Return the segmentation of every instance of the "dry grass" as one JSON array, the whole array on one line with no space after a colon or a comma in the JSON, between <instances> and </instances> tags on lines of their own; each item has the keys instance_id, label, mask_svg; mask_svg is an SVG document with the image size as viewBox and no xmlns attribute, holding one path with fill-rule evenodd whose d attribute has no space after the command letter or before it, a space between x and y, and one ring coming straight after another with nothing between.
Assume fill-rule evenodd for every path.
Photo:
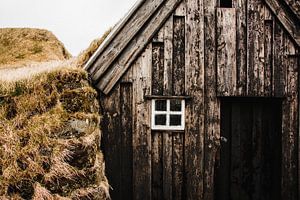
<instances>
[{"instance_id":1,"label":"dry grass","mask_svg":"<svg viewBox=\"0 0 300 200\"><path fill-rule=\"evenodd\" d=\"M43 199L47 200L66 199L109 199L108 186L104 171L103 157L99 148L100 140L100 131L98 126L100 119L96 91L89 87L88 76L83 70L63 68L50 72L41 74L30 79L25 79L17 81L0 83L0 199Z\"/></svg>"},{"instance_id":2,"label":"dry grass","mask_svg":"<svg viewBox=\"0 0 300 200\"><path fill-rule=\"evenodd\" d=\"M70 54L65 48L63 44L50 32L46 30L25 28L4 28L0 30L0 67L16 67L23 66L29 63L36 62L43 62L53 60L65 60L71 58Z\"/></svg>"}]
</instances>

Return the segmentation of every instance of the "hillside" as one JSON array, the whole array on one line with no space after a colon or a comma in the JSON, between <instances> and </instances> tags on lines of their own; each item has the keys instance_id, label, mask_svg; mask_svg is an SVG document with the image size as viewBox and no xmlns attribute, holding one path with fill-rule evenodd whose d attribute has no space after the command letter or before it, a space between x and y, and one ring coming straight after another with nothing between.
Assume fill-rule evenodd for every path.
<instances>
[{"instance_id":1,"label":"hillside","mask_svg":"<svg viewBox=\"0 0 300 200\"><path fill-rule=\"evenodd\" d=\"M71 54L67 51L62 43L50 32L46 30L39 29L21 28L4 28L0 30L0 68L7 67L18 67L33 63L34 62L44 62L54 60L65 60L71 58Z\"/></svg>"}]
</instances>

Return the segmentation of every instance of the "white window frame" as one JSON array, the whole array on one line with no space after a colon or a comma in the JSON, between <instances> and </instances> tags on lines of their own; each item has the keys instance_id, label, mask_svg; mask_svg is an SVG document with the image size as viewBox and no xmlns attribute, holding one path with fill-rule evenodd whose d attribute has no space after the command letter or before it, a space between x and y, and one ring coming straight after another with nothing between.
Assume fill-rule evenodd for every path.
<instances>
[{"instance_id":1,"label":"white window frame","mask_svg":"<svg viewBox=\"0 0 300 200\"><path fill-rule=\"evenodd\" d=\"M177 99L153 99L152 102L152 106L151 129L154 130L166 130L181 131L185 130L185 100ZM167 103L167 111L156 111L155 108L155 101L165 100ZM170 123L170 115L181 115L181 125L179 126L171 126ZM171 111L171 103L169 103L173 100L181 100L181 111ZM166 115L166 125L155 125L155 116L158 115Z\"/></svg>"}]
</instances>

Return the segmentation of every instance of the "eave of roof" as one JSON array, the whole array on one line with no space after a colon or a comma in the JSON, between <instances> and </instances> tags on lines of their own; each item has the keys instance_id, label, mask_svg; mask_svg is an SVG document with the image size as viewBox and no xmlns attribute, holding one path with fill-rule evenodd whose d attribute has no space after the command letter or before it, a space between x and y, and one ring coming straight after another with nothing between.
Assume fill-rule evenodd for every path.
<instances>
[{"instance_id":1,"label":"eave of roof","mask_svg":"<svg viewBox=\"0 0 300 200\"><path fill-rule=\"evenodd\" d=\"M94 63L97 58L101 53L115 37L121 30L132 16L140 7L146 0L137 0L133 7L129 10L129 11L117 24L110 33L92 56L85 65L83 69L88 70L93 63Z\"/></svg>"}]
</instances>

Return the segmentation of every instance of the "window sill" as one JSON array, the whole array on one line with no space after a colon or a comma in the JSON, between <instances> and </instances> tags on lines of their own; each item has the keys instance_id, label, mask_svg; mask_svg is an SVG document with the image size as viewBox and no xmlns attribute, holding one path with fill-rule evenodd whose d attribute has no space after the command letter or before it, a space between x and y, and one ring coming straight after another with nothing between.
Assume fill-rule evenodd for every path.
<instances>
[{"instance_id":1,"label":"window sill","mask_svg":"<svg viewBox=\"0 0 300 200\"><path fill-rule=\"evenodd\" d=\"M190 100L193 98L190 96L165 96L161 95L163 96L155 95L145 95L145 99L149 100L156 99L168 100L169 99L177 99L186 100Z\"/></svg>"}]
</instances>

